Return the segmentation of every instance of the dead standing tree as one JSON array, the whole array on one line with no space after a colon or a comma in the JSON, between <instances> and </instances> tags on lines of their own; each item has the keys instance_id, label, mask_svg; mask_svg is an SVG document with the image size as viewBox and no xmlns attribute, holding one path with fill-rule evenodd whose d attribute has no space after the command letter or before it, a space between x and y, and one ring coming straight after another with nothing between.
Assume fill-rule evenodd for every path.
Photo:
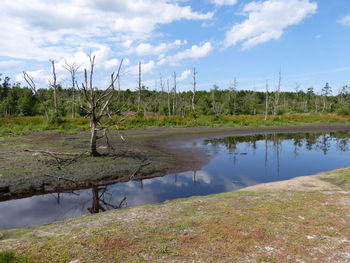
<instances>
[{"instance_id":1,"label":"dead standing tree","mask_svg":"<svg viewBox=\"0 0 350 263\"><path fill-rule=\"evenodd\" d=\"M191 102L192 106L192 111L194 119L198 119L197 118L195 107L195 98L197 83L196 79L197 73L196 68L193 68L193 73L192 71L193 75L193 84L192 82L193 90L192 98Z\"/></svg>"},{"instance_id":2,"label":"dead standing tree","mask_svg":"<svg viewBox=\"0 0 350 263\"><path fill-rule=\"evenodd\" d=\"M139 68L138 77L139 75L138 82L138 92L137 96L138 94L137 101L137 110L138 114L140 112L141 100L142 85L141 74L141 60L139 63Z\"/></svg>"},{"instance_id":3,"label":"dead standing tree","mask_svg":"<svg viewBox=\"0 0 350 263\"><path fill-rule=\"evenodd\" d=\"M265 100L265 114L264 121L267 121L268 115L269 97L269 84L267 79L266 81L266 85Z\"/></svg>"},{"instance_id":4,"label":"dead standing tree","mask_svg":"<svg viewBox=\"0 0 350 263\"><path fill-rule=\"evenodd\" d=\"M172 112L174 117L177 113L177 79L176 72L174 72L173 79L174 79L173 94L173 110Z\"/></svg>"},{"instance_id":5,"label":"dead standing tree","mask_svg":"<svg viewBox=\"0 0 350 263\"><path fill-rule=\"evenodd\" d=\"M33 79L27 72L23 71L23 77L25 81L26 81L30 88L33 93L43 106L44 107L45 115L46 119L49 119L49 110L47 105L46 104L45 99L42 95L38 93L36 86L36 85Z\"/></svg>"},{"instance_id":6,"label":"dead standing tree","mask_svg":"<svg viewBox=\"0 0 350 263\"><path fill-rule=\"evenodd\" d=\"M54 112L56 116L58 114L58 110L57 95L57 89L58 85L57 84L57 80L55 64L54 60L50 60L50 61L52 65L53 81L52 83L50 80L50 85L53 89L53 93L54 107Z\"/></svg>"},{"instance_id":7,"label":"dead standing tree","mask_svg":"<svg viewBox=\"0 0 350 263\"><path fill-rule=\"evenodd\" d=\"M282 74L280 69L279 74L279 76L277 88L276 87L274 102L273 115L277 115L278 114L279 106L280 97L281 85L282 76L281 76Z\"/></svg>"},{"instance_id":8,"label":"dead standing tree","mask_svg":"<svg viewBox=\"0 0 350 263\"><path fill-rule=\"evenodd\" d=\"M71 79L72 97L71 114L71 118L75 118L76 106L75 98L76 80L76 75L79 69L79 67L76 63L75 61L70 64L66 61L65 62L64 68L70 73Z\"/></svg>"},{"instance_id":9,"label":"dead standing tree","mask_svg":"<svg viewBox=\"0 0 350 263\"><path fill-rule=\"evenodd\" d=\"M122 68L123 59L121 61L116 75L114 71L111 75L110 85L104 90L100 92L93 86L93 78L95 62L95 56L91 57L91 55L89 56L90 62L90 70L89 75L87 69L84 70L84 83L82 83L82 89L84 98L87 108L84 108L86 112L90 119L91 138L90 139L90 152L92 156L98 156L102 155L97 151L97 141L105 136L108 144L107 132L108 127L101 125L101 120L103 117L107 117L111 118L111 113L109 109L109 106L113 99L115 95L115 84L118 79L119 81L121 66ZM98 131L103 130L103 135L98 135Z\"/></svg>"}]
</instances>

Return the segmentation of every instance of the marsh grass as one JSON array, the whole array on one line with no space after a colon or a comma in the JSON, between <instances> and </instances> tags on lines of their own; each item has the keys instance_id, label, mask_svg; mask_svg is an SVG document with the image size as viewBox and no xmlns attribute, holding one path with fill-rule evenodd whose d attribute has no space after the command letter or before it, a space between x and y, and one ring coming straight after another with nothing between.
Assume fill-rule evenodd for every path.
<instances>
[{"instance_id":1,"label":"marsh grass","mask_svg":"<svg viewBox=\"0 0 350 263\"><path fill-rule=\"evenodd\" d=\"M25 257L18 255L14 252L0 252L0 263L29 263L29 262Z\"/></svg>"},{"instance_id":2,"label":"marsh grass","mask_svg":"<svg viewBox=\"0 0 350 263\"><path fill-rule=\"evenodd\" d=\"M311 123L343 123L350 122L350 115L320 114L293 114L289 115L270 116L265 122L264 115L246 115L224 116L199 116L196 120L191 116L179 117L181 116L140 116L118 117L114 120L118 125L111 128L126 129L156 127L196 127L200 126L215 127L228 126L226 127L251 126L278 126ZM0 118L0 136L22 135L32 131L51 131L63 133L74 133L90 129L88 119L82 117L73 119L67 117L57 118L47 120L43 117L12 117L10 118Z\"/></svg>"}]
</instances>

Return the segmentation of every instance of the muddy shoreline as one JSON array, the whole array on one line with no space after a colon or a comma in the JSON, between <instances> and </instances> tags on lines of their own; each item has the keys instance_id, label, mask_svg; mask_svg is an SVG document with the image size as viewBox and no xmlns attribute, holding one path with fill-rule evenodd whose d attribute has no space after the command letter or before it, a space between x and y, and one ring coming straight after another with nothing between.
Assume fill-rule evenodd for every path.
<instances>
[{"instance_id":1,"label":"muddy shoreline","mask_svg":"<svg viewBox=\"0 0 350 263\"><path fill-rule=\"evenodd\" d=\"M85 169L94 169L86 163L93 160L88 160L84 163L74 165L72 174L65 175L66 171L53 171L60 175L76 180L76 183L66 181L57 182L57 180L45 180L39 174L54 168L44 169L42 163L33 163L33 167L25 171L23 178L26 182L21 181L21 174L17 172L14 176L0 176L0 202L12 199L24 198L37 195L90 188L94 185L106 185L129 181L131 176L135 181L176 173L199 169L209 161L208 154L203 148L189 146L192 142L210 138L268 133L326 132L337 131L350 131L350 124L308 124L304 125L271 127L222 127L218 128L204 127L182 128L155 128L126 130L122 132L129 142L125 145L121 143L118 134L113 135L114 143L122 149L121 158L98 160L106 170L106 175L101 170L100 174L94 176L90 175L85 178L74 173L74 169L78 172ZM33 157L23 153L23 148L34 147L46 147L45 142L49 142L56 149L66 148L57 146L62 140L72 142L68 145L73 149L83 150L82 144L87 137L87 132L74 135L68 135L49 133L31 133L27 135L15 138L4 138L2 142L12 141L11 147L14 147L15 151L6 151L7 147L0 147L0 156L6 165L16 160L17 155L21 158L31 157L34 161ZM139 156L145 156L152 164L134 174L142 158ZM131 157L125 161L123 155L127 152ZM98 166L91 173L98 173ZM20 148L15 144L23 144ZM46 138L40 143L39 143L41 138ZM1 168L0 164L0 174L2 174ZM118 169L113 168L118 165Z\"/></svg>"}]
</instances>

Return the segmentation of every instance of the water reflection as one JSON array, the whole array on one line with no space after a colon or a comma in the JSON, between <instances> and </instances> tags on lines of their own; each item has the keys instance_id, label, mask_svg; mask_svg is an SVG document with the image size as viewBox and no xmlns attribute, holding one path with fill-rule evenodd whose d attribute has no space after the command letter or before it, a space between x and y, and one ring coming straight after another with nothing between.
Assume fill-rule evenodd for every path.
<instances>
[{"instance_id":1,"label":"water reflection","mask_svg":"<svg viewBox=\"0 0 350 263\"><path fill-rule=\"evenodd\" d=\"M178 198L211 194L236 190L248 186L268 182L287 179L298 176L306 175L350 165L349 144L349 133L345 132L339 133L312 133L290 134L268 134L245 136L235 136L195 142L197 146L206 148L212 156L210 162L199 170L181 173L150 179L134 178L138 180L106 186L94 186L89 189L37 196L23 199L0 202L0 209L5 212L0 213L0 228L5 229L48 223L79 216L90 213L97 213L112 209L117 209L124 207L155 203Z\"/></svg>"},{"instance_id":2,"label":"water reflection","mask_svg":"<svg viewBox=\"0 0 350 263\"><path fill-rule=\"evenodd\" d=\"M113 196L109 193L108 194L108 190L107 186L93 186L91 190L92 190L92 206L87 210L92 214L106 211L112 209L119 209L126 205L126 199L128 198L124 197L119 203L120 204L115 204L112 199Z\"/></svg>"},{"instance_id":3,"label":"water reflection","mask_svg":"<svg viewBox=\"0 0 350 263\"><path fill-rule=\"evenodd\" d=\"M309 133L287 134L280 134L276 133L260 135L238 136L234 136L222 138L204 140L203 145L211 147L213 152L218 153L220 147L224 147L229 155L233 155L233 163L236 164L240 155L244 155L248 154L239 150L243 147L245 149L249 148L253 150L254 155L258 147L262 146L264 149L264 167L266 172L269 162L269 154L273 154L276 159L276 171L277 175L280 175L280 164L281 158L280 156L283 149L283 145L289 149L292 144L294 159L295 159L303 152L307 151L322 152L325 157L331 149L331 147L335 145L337 151L341 152L345 152L349 151L349 132L336 132L332 133Z\"/></svg>"}]
</instances>

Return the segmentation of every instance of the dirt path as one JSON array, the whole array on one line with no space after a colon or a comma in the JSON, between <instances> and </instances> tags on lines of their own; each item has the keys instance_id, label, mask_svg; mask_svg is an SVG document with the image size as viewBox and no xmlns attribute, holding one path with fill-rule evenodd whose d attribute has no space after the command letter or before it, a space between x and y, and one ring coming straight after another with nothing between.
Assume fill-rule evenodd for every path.
<instances>
[{"instance_id":1,"label":"dirt path","mask_svg":"<svg viewBox=\"0 0 350 263\"><path fill-rule=\"evenodd\" d=\"M342 189L337 186L321 179L323 174L316 174L318 175L313 175L298 177L292 179L281 181L269 183L264 183L240 189L240 191L298 191L302 192L309 191L339 191Z\"/></svg>"}]
</instances>

